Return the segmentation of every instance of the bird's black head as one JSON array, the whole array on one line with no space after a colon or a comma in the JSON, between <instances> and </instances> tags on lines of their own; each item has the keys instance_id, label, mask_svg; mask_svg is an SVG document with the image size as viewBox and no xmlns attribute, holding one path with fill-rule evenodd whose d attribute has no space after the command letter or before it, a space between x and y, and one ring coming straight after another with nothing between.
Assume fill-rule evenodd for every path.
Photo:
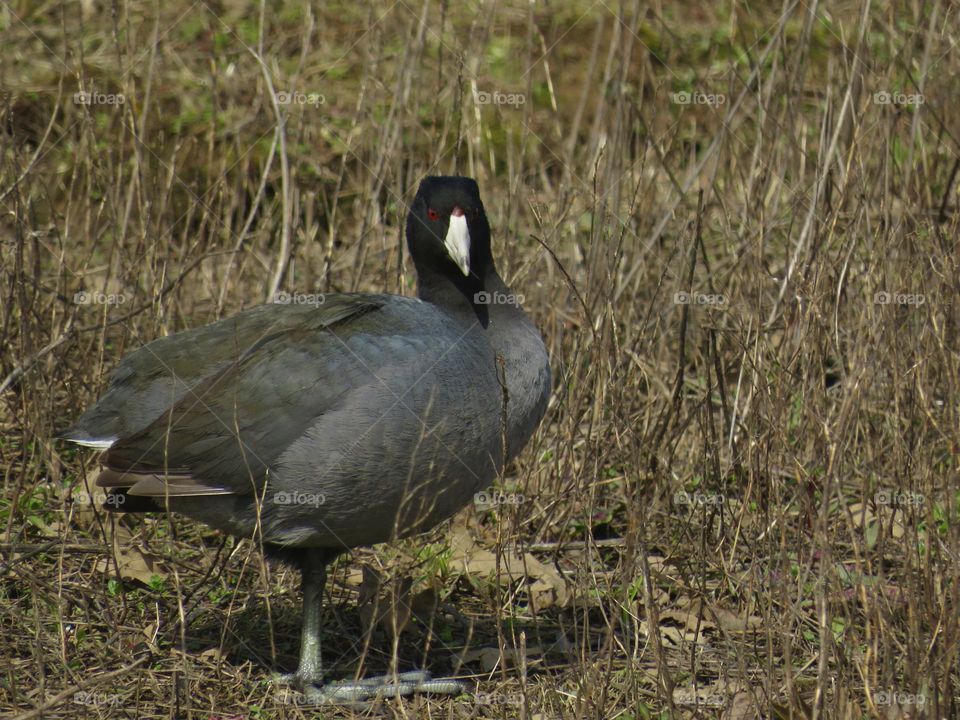
<instances>
[{"instance_id":1,"label":"bird's black head","mask_svg":"<svg viewBox=\"0 0 960 720\"><path fill-rule=\"evenodd\" d=\"M494 271L490 245L490 229L476 182L471 178L455 176L431 176L422 181L409 212L407 224L407 243L421 282L430 281L430 276L437 274L466 289L483 290L483 282L488 272Z\"/></svg>"}]
</instances>

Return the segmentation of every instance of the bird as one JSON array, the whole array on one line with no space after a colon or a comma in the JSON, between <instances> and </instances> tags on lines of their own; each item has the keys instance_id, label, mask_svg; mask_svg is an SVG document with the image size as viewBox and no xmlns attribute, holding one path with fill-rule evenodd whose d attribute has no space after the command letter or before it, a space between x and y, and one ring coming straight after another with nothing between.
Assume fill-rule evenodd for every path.
<instances>
[{"instance_id":1,"label":"bird","mask_svg":"<svg viewBox=\"0 0 960 720\"><path fill-rule=\"evenodd\" d=\"M461 685L415 670L398 677L325 683L320 646L321 603L329 563L346 551L424 532L460 511L518 455L544 417L552 388L549 356L541 334L494 266L489 223L475 179L459 176L423 177L407 215L406 240L417 278L416 297L369 293L334 293L311 297L312 303L271 302L207 325L158 338L123 357L111 374L105 394L58 438L101 451L97 486L106 490L105 508L127 512L162 511L179 513L233 536L258 539L267 555L296 566L301 572L303 611L299 665L287 679L315 702L361 702L376 695L460 691Z\"/></svg>"}]
</instances>

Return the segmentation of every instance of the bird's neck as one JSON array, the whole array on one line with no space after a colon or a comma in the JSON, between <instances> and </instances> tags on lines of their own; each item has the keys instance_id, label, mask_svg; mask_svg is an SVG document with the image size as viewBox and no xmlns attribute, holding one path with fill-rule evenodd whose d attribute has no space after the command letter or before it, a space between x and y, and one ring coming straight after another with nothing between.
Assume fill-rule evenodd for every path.
<instances>
[{"instance_id":1,"label":"bird's neck","mask_svg":"<svg viewBox=\"0 0 960 720\"><path fill-rule=\"evenodd\" d=\"M429 267L417 266L417 295L422 300L436 305L467 322L479 322L484 328L489 324L491 305L484 300L496 293L502 294L509 291L491 263L478 274L472 273L468 276L439 272Z\"/></svg>"}]
</instances>

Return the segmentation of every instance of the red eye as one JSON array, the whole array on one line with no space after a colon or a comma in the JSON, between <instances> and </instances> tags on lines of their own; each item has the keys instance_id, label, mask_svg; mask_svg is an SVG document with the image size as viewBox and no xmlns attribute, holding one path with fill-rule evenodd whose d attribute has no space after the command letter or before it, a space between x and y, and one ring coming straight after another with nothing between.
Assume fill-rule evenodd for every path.
<instances>
[{"instance_id":1,"label":"red eye","mask_svg":"<svg viewBox=\"0 0 960 720\"><path fill-rule=\"evenodd\" d=\"M431 208L427 212L427 216L429 220L434 221L439 221L439 213L435 209Z\"/></svg>"}]
</instances>

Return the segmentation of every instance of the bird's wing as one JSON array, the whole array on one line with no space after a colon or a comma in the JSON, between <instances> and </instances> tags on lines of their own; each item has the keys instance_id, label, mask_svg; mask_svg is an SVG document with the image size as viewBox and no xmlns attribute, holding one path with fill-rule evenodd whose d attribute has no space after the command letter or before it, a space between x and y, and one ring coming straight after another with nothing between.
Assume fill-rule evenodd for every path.
<instances>
[{"instance_id":1,"label":"bird's wing","mask_svg":"<svg viewBox=\"0 0 960 720\"><path fill-rule=\"evenodd\" d=\"M259 306L209 325L157 339L125 356L112 373L107 390L96 405L87 410L72 427L59 433L57 437L92 447L107 448L116 440L133 434L147 426L194 388L230 368L259 345L305 322L315 327L332 326L381 307L384 296L357 294L326 295L326 302L319 306L270 304Z\"/></svg>"},{"instance_id":2,"label":"bird's wing","mask_svg":"<svg viewBox=\"0 0 960 720\"><path fill-rule=\"evenodd\" d=\"M234 347L230 361L223 352L213 371L202 373L146 426L113 442L102 457L107 469L97 484L105 487L126 488L131 495L168 496L224 494L246 494L257 491L276 458L309 427L315 418L347 404L350 393L382 382L377 371L386 365L417 367L430 343L425 335L417 339L415 326L422 314L407 313L410 327L396 327L397 313L390 313L394 321L386 324L380 314L384 301L379 296L335 296L333 301L311 313L279 320L265 331L258 321L256 338L244 322L235 324L236 336L225 340ZM378 408L362 407L357 412L378 413ZM128 407L138 402L135 394L125 400Z\"/></svg>"}]
</instances>

